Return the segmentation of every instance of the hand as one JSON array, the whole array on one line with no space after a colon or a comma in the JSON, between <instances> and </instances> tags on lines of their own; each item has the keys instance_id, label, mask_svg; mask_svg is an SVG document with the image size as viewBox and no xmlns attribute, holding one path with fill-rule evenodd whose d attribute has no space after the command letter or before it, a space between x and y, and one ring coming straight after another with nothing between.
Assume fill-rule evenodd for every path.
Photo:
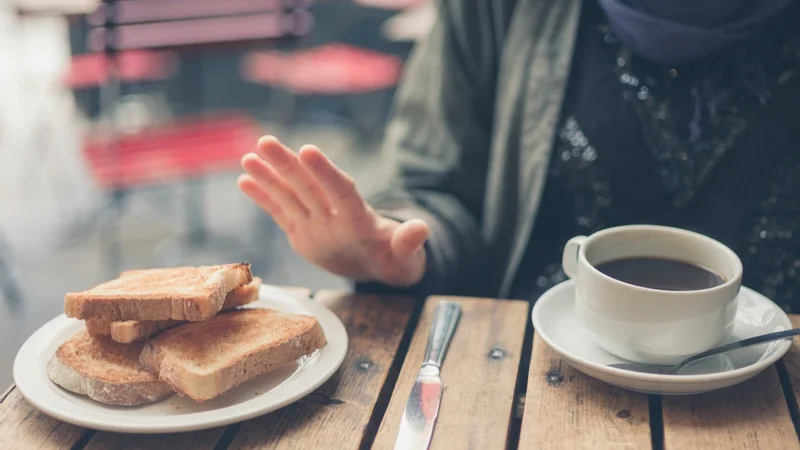
<instances>
[{"instance_id":1,"label":"hand","mask_svg":"<svg viewBox=\"0 0 800 450\"><path fill-rule=\"evenodd\" d=\"M426 257L423 245L429 234L428 224L416 218L403 223L380 216L364 200L357 190L353 179L339 169L315 146L306 145L296 154L270 135L259 139L257 153L249 153L242 158L242 166L247 173L240 176L238 182L240 189L270 215L285 233L292 248L309 261L335 274L360 281L376 281L399 287L417 284L424 274Z\"/></svg>"}]
</instances>

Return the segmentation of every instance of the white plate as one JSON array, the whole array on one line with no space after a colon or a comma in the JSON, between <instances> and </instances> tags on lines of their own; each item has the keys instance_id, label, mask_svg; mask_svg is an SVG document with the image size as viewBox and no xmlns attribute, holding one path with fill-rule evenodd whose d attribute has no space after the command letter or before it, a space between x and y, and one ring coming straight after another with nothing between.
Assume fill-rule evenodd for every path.
<instances>
[{"instance_id":1,"label":"white plate","mask_svg":"<svg viewBox=\"0 0 800 450\"><path fill-rule=\"evenodd\" d=\"M14 362L13 375L17 388L31 404L46 414L62 421L97 430L134 433L158 433L192 431L220 426L244 420L273 411L300 399L310 393L330 378L343 362L348 346L348 338L344 325L331 311L305 297L293 295L277 288L262 286L259 300L247 307L264 307L311 315L318 319L327 337L327 345L313 354L299 360L291 365L269 373L241 385L214 399L201 403L175 395L156 403L134 407L120 407L101 404L86 397L69 392L52 383L45 372L46 365L60 344L84 327L82 321L68 318L62 314L48 322L27 339L19 351Z\"/></svg>"},{"instance_id":2,"label":"white plate","mask_svg":"<svg viewBox=\"0 0 800 450\"><path fill-rule=\"evenodd\" d=\"M592 377L624 389L653 394L682 395L701 393L727 387L744 381L760 373L781 358L790 348L791 340L774 342L737 350L713 357L688 366L681 375L663 375L640 373L608 367L612 363L624 362L601 348L592 341L589 334L573 314L574 298L574 283L569 280L550 289L537 300L532 312L533 326L541 338L557 353L576 369ZM739 295L739 308L731 341L792 328L790 320L784 311L767 298L743 286Z\"/></svg>"}]
</instances>

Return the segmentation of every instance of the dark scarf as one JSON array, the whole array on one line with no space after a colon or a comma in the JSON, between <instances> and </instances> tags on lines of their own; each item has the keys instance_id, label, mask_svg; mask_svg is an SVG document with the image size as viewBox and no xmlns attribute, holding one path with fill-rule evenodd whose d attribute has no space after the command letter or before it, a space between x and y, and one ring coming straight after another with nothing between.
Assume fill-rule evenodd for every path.
<instances>
[{"instance_id":1,"label":"dark scarf","mask_svg":"<svg viewBox=\"0 0 800 450\"><path fill-rule=\"evenodd\" d=\"M758 33L770 19L795 0L597 0L607 15L615 33L631 51L658 64L675 65L690 62L729 45L745 39Z\"/></svg>"}]
</instances>

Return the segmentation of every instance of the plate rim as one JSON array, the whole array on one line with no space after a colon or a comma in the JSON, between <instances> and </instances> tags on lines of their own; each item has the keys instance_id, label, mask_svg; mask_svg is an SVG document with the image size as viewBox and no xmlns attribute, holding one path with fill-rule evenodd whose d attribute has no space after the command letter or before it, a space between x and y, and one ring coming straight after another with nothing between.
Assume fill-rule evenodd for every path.
<instances>
[{"instance_id":1,"label":"plate rim","mask_svg":"<svg viewBox=\"0 0 800 450\"><path fill-rule=\"evenodd\" d=\"M23 373L25 363L23 359L27 357L38 360L33 349L44 342L47 330L69 319L62 313L46 322L28 337L18 351L13 364L13 379L16 387L22 395L34 408L47 415L58 420L78 426L94 430L138 434L152 434L195 431L203 430L245 421L285 407L307 396L331 378L339 369L343 363L349 348L349 338L346 328L340 319L328 308L303 294L293 293L277 287L262 285L259 291L259 301L282 296L283 300L297 303L318 319L326 335L341 337L338 354L334 354L331 361L324 371L310 378L309 382L281 400L241 411L231 411L211 419L186 419L185 423L158 423L158 416L154 416L152 424L130 423L126 422L116 415L110 420L83 417L64 409L48 405L45 398L37 397L36 391L42 388L37 378L31 377L30 381L26 380ZM239 403L222 408L203 411L201 414L237 407ZM89 398L80 394L68 393L83 398Z\"/></svg>"},{"instance_id":2,"label":"plate rim","mask_svg":"<svg viewBox=\"0 0 800 450\"><path fill-rule=\"evenodd\" d=\"M782 343L773 354L750 365L729 371L710 374L686 375L668 375L633 372L596 363L573 355L554 342L545 334L538 333L537 320L537 311L541 309L540 305L553 300L545 299L545 297L557 297L558 291L572 289L575 282L570 279L556 285L547 290L537 300L531 312L531 319L534 330L548 345L552 349L557 353L568 360L573 361L609 375L633 380L649 382L660 382L672 384L711 383L735 378L749 374L757 374L766 369L784 356L791 349L792 341L788 340ZM775 305L775 310L779 312L781 320L791 328L791 321L785 311L779 307L767 297L743 285L741 289Z\"/></svg>"}]
</instances>

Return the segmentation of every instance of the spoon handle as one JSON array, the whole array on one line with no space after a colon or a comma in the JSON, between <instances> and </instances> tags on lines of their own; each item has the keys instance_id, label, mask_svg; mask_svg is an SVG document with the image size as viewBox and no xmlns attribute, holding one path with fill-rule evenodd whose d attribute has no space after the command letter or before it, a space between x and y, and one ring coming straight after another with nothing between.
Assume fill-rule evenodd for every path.
<instances>
[{"instance_id":1,"label":"spoon handle","mask_svg":"<svg viewBox=\"0 0 800 450\"><path fill-rule=\"evenodd\" d=\"M796 328L787 330L761 335L726 344L692 356L679 363L676 369L681 368L689 364L715 355L721 353L773 341L786 339L795 336L800 335L800 328Z\"/></svg>"}]
</instances>

